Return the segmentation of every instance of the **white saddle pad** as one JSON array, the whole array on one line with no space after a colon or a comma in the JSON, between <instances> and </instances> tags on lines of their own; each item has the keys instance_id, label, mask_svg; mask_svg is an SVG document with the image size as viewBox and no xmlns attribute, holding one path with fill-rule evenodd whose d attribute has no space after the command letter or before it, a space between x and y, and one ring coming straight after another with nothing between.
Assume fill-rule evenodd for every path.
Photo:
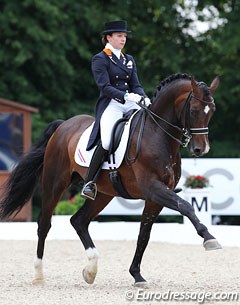
<instances>
[{"instance_id":1,"label":"white saddle pad","mask_svg":"<svg viewBox=\"0 0 240 305\"><path fill-rule=\"evenodd\" d=\"M75 162L81 166L85 167L89 167L90 162L93 154L96 148L96 146L88 152L86 149L88 142L94 123L91 124L83 133L79 140L78 144L77 145L74 157L75 158ZM131 122L134 116L138 111L137 110L125 124L123 133L121 139L120 143L114 155L114 159L113 160L113 155L110 156L110 160L109 162L105 161L102 167L104 169L108 169L119 168L123 160L124 155L126 150L129 134Z\"/></svg>"}]
</instances>

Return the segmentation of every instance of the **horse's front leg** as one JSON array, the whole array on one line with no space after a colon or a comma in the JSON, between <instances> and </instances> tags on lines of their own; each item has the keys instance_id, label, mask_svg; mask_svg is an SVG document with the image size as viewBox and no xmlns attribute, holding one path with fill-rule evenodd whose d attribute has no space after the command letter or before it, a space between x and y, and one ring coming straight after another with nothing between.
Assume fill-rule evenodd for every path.
<instances>
[{"instance_id":1,"label":"horse's front leg","mask_svg":"<svg viewBox=\"0 0 240 305\"><path fill-rule=\"evenodd\" d=\"M70 221L80 238L86 251L86 254L88 258L88 264L83 270L82 274L84 279L88 284L92 284L94 281L97 273L98 263L99 254L92 240L88 230L88 227L92 219L101 212L104 208L110 201L113 197L108 196L100 193L98 193L94 201L87 199L84 204L77 213L72 216Z\"/></svg>"},{"instance_id":2,"label":"horse's front leg","mask_svg":"<svg viewBox=\"0 0 240 305\"><path fill-rule=\"evenodd\" d=\"M222 248L213 235L210 234L206 226L202 224L196 215L194 209L191 204L183 199L177 195L165 185L158 181L155 181L151 186L151 192L149 191L146 196L146 198L152 201L179 212L184 216L188 217L194 226L197 232L204 240L203 245L206 250L214 250Z\"/></svg>"},{"instance_id":3,"label":"horse's front leg","mask_svg":"<svg viewBox=\"0 0 240 305\"><path fill-rule=\"evenodd\" d=\"M144 252L146 248L150 238L150 234L151 232L152 226L159 214L163 207L159 206L158 204L154 204L146 201L144 210L142 215L141 222L140 230L137 242L137 246L133 260L129 270L130 274L134 277L135 283L134 285L138 287L145 287L147 282L146 281L142 276L140 272L140 266Z\"/></svg>"}]
</instances>

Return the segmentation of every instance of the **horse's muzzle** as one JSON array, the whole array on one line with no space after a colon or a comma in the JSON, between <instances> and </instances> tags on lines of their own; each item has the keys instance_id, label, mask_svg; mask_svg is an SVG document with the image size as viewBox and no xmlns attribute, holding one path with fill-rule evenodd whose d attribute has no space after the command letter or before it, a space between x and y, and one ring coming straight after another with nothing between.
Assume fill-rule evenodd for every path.
<instances>
[{"instance_id":1,"label":"horse's muzzle","mask_svg":"<svg viewBox=\"0 0 240 305\"><path fill-rule=\"evenodd\" d=\"M201 138L201 140L197 141L196 139L192 139L189 145L189 150L190 152L193 156L200 157L209 152L210 148L209 144L208 139L204 138L206 139Z\"/></svg>"}]
</instances>

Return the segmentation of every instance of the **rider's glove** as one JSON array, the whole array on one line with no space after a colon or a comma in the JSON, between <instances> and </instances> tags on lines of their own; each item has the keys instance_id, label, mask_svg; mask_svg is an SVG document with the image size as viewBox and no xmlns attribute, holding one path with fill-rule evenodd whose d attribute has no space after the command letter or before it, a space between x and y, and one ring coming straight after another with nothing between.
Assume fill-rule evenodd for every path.
<instances>
[{"instance_id":1,"label":"rider's glove","mask_svg":"<svg viewBox=\"0 0 240 305\"><path fill-rule=\"evenodd\" d=\"M138 94L132 93L127 93L124 95L124 99L126 102L130 102L139 103L142 98L143 97Z\"/></svg>"},{"instance_id":2,"label":"rider's glove","mask_svg":"<svg viewBox=\"0 0 240 305\"><path fill-rule=\"evenodd\" d=\"M151 102L149 98L147 97L144 98L144 103L147 108L149 105L151 105Z\"/></svg>"}]
</instances>

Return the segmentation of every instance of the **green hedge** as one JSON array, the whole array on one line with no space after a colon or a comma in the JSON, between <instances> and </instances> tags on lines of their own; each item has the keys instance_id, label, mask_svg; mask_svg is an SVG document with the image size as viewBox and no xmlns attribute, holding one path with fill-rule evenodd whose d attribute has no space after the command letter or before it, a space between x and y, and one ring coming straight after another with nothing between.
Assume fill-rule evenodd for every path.
<instances>
[{"instance_id":1,"label":"green hedge","mask_svg":"<svg viewBox=\"0 0 240 305\"><path fill-rule=\"evenodd\" d=\"M60 201L57 206L55 210L55 215L72 215L76 213L83 205L85 201L86 200L79 196L81 195L76 195L76 196L69 200Z\"/></svg>"}]
</instances>

